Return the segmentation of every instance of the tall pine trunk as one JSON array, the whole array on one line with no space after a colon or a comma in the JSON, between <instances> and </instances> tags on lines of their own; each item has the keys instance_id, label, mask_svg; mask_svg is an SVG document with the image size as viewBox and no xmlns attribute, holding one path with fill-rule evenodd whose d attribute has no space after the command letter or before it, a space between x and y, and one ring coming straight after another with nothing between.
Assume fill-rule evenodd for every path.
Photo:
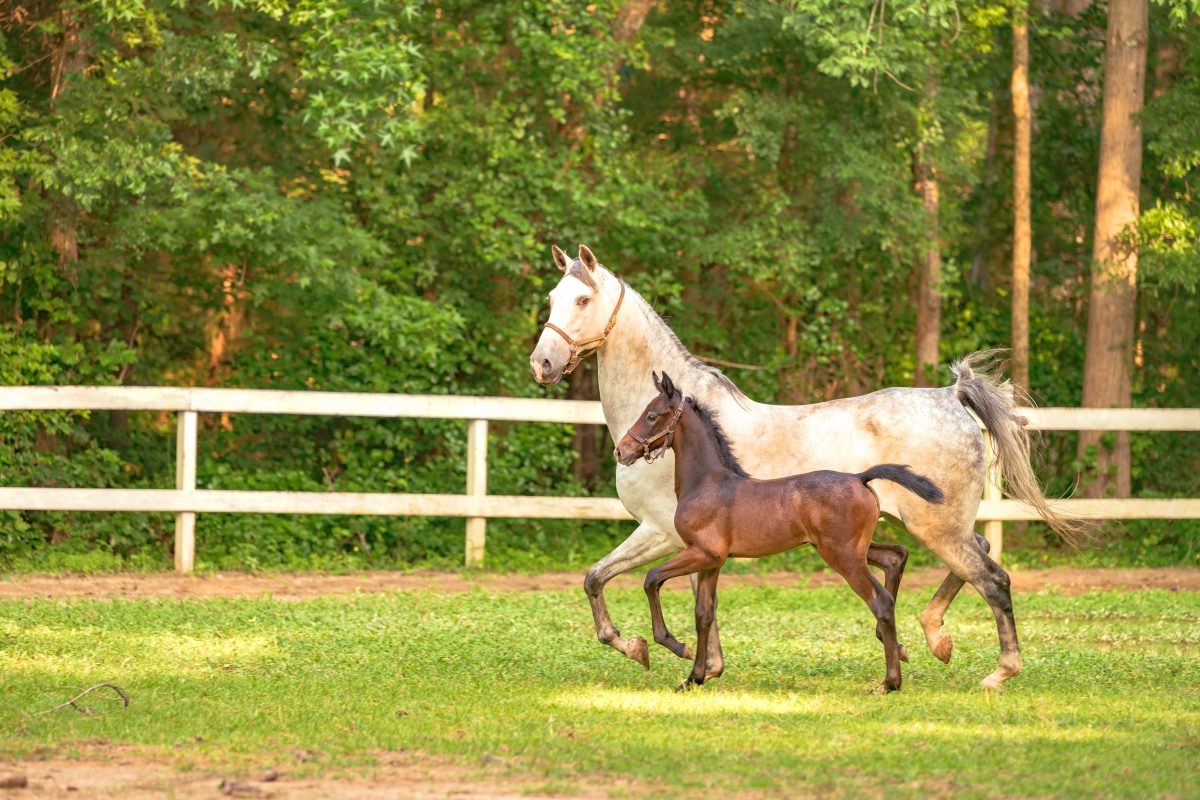
<instances>
[{"instance_id":1,"label":"tall pine trunk","mask_svg":"<svg viewBox=\"0 0 1200 800\"><path fill-rule=\"evenodd\" d=\"M1015 124L1014 147L1014 221L1011 299L1011 316L1012 380L1020 395L1029 391L1029 292L1032 243L1031 238L1031 135L1032 116L1029 92L1028 14L1025 5L1019 2L1014 13L1012 91Z\"/></svg>"},{"instance_id":2,"label":"tall pine trunk","mask_svg":"<svg viewBox=\"0 0 1200 800\"><path fill-rule=\"evenodd\" d=\"M1117 235L1138 216L1143 133L1138 119L1143 107L1148 34L1147 0L1109 0L1099 168L1082 406L1102 408L1130 406L1137 278L1137 254L1118 242ZM1103 442L1099 431L1085 431L1080 433L1079 456L1082 461L1088 447L1097 445L1099 462L1095 479L1083 487L1085 497L1126 496L1130 493L1130 449L1128 432L1119 432L1112 449Z\"/></svg>"},{"instance_id":3,"label":"tall pine trunk","mask_svg":"<svg viewBox=\"0 0 1200 800\"><path fill-rule=\"evenodd\" d=\"M921 199L927 238L926 246L918 258L917 275L916 367L914 381L915 387L934 387L938 385L938 371L941 313L941 261L938 212L938 188L935 163L931 145L923 136L915 154L913 169L915 188ZM936 114L935 106L938 89L936 73L931 64L924 86L928 116Z\"/></svg>"}]
</instances>

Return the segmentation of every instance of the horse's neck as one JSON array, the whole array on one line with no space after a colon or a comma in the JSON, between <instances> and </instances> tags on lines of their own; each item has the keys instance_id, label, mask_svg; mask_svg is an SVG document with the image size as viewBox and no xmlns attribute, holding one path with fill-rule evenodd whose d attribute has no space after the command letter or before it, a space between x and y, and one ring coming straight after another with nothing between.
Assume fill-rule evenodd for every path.
<instances>
[{"instance_id":1,"label":"horse's neck","mask_svg":"<svg viewBox=\"0 0 1200 800\"><path fill-rule=\"evenodd\" d=\"M684 391L725 416L740 411L727 389L720 387L714 392L715 378L697 368L675 341L673 335L632 289L627 289L625 302L607 342L598 355L598 385L605 416L615 442L634 423L655 391L651 372L667 373Z\"/></svg>"},{"instance_id":2,"label":"horse's neck","mask_svg":"<svg viewBox=\"0 0 1200 800\"><path fill-rule=\"evenodd\" d=\"M683 412L677 425L671 446L675 456L675 490L678 497L718 471L727 471L720 454L715 435L690 404L684 403Z\"/></svg>"}]
</instances>

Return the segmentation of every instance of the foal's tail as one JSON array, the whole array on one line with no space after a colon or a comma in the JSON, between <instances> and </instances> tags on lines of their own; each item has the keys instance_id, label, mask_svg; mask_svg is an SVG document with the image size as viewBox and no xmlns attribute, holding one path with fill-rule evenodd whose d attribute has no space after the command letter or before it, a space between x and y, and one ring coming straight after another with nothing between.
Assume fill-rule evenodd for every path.
<instances>
[{"instance_id":1,"label":"foal's tail","mask_svg":"<svg viewBox=\"0 0 1200 800\"><path fill-rule=\"evenodd\" d=\"M925 501L936 504L944 503L944 495L942 491L933 481L926 477L912 472L908 465L882 464L856 475L864 485L875 479L882 479L891 481L912 492Z\"/></svg>"},{"instance_id":2,"label":"foal's tail","mask_svg":"<svg viewBox=\"0 0 1200 800\"><path fill-rule=\"evenodd\" d=\"M954 363L950 369L956 380L956 397L975 412L993 438L996 453L987 468L998 470L1003 479L1006 493L1034 509L1045 521L1071 545L1077 546L1087 533L1087 527L1081 520L1060 513L1049 504L1039 485L1031 463L1031 440L1026 426L1028 421L1018 413L1014 386L998 374L991 361L1002 350L992 349L968 355Z\"/></svg>"}]
</instances>

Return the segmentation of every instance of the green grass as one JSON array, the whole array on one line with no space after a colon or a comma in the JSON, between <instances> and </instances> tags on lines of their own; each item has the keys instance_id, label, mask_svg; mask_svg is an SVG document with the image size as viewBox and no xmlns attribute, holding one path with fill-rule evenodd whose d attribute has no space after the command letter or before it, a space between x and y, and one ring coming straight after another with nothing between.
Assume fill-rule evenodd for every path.
<instances>
[{"instance_id":1,"label":"green grass","mask_svg":"<svg viewBox=\"0 0 1200 800\"><path fill-rule=\"evenodd\" d=\"M665 796L686 796L709 784L725 792L761 789L770 794L917 797L1085 796L1094 797L1200 796L1200 595L1160 592L1025 595L1016 599L1026 670L1001 694L984 694L975 684L994 667L997 646L991 614L975 595L961 597L947 621L956 643L954 662L942 667L924 648L915 618L929 591L901 593L901 633L912 654L902 693L870 697L866 691L882 677L882 658L866 608L844 587L813 590L739 587L722 592L720 614L728 661L728 675L691 694L673 693L687 666L654 645L649 674L595 641L583 593L466 594L406 593L287 602L269 600L0 602L0 755L65 752L96 739L139 745L152 754L170 753L179 764L276 763L287 769L332 770L373 761L372 750L416 749L477 766L484 751L508 753L510 770L562 788L578 775L617 775L648 783ZM109 680L129 689L131 708L88 718L66 709L39 718L27 714L55 704L46 687L90 684ZM639 591L613 591L609 606L626 633L649 634L644 600ZM690 596L667 593L668 624L690 641ZM323 754L315 764L295 765L288 754L297 747Z\"/></svg>"}]
</instances>

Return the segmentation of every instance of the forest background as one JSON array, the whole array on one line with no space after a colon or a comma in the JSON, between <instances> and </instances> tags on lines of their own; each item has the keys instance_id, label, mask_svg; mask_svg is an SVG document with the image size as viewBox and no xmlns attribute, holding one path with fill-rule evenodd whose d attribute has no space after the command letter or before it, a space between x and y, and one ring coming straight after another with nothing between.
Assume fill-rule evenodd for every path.
<instances>
[{"instance_id":1,"label":"forest background","mask_svg":"<svg viewBox=\"0 0 1200 800\"><path fill-rule=\"evenodd\" d=\"M660 310L692 352L725 368L750 396L765 402L809 403L919 382L915 345L922 264L940 258L940 320L933 332L940 385L953 357L1010 342L1014 144L1012 3L983 0L663 0L515 0L408 2L361 0L6 0L0 8L0 383L224 386L341 391L595 397L594 361L549 393L532 382L527 363L556 276L548 247L583 242ZM1105 59L1106 5L1048 0L1028 8L1033 139L1029 389L1038 405L1081 405ZM1150 4L1140 219L1125 234L1139 254L1133 406L1200 406L1200 256L1200 18L1189 4ZM466 434L462 421L202 415L198 488L461 493ZM200 569L458 566L463 549L461 519L205 515L196 527ZM0 485L172 487L175 420L166 413L6 413L0 417ZM156 569L170 566L170 515L0 512L0 565L7 569ZM613 494L605 431L550 425L492 425L489 491L504 494ZM1200 523L1144 521L1110 525L1095 548L1074 555L1038 525L1009 527L1008 563L1200 564ZM514 520L489 523L488 563L503 568L575 567L596 560L629 532L628 524ZM1200 435L1133 433L1130 493L1142 497L1200 496ZM1095 480L1111 437L1081 450L1075 433L1045 436L1044 480L1059 496Z\"/></svg>"}]
</instances>

